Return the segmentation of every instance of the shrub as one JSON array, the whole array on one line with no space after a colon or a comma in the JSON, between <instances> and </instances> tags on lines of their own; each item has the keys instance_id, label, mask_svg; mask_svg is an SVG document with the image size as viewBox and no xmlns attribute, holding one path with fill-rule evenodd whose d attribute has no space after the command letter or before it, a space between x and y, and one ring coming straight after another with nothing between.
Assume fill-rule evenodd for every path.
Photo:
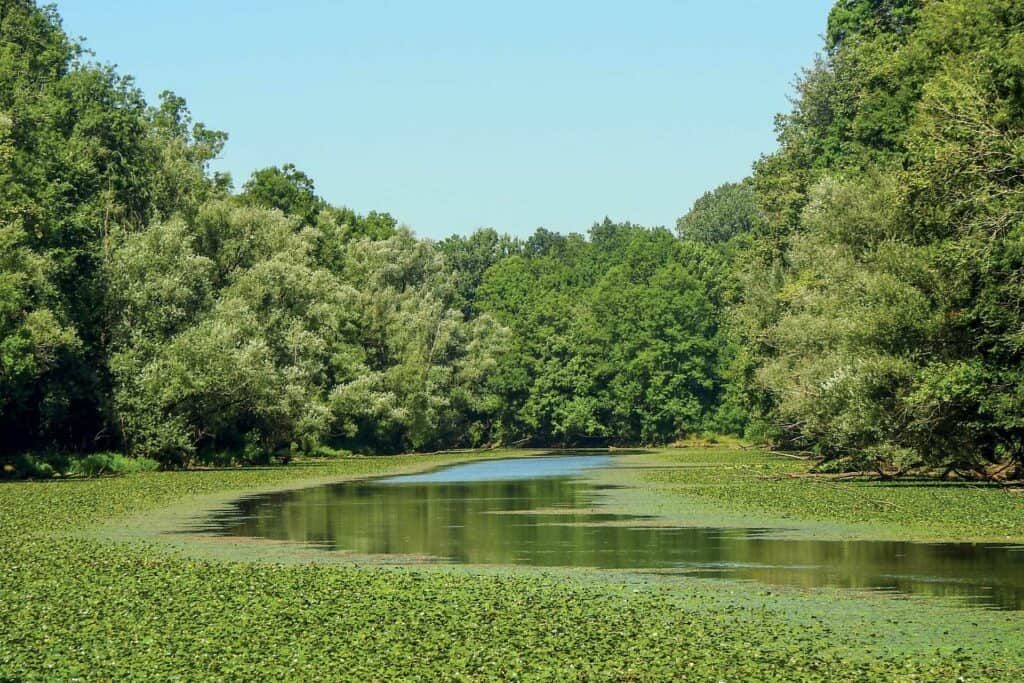
<instances>
[{"instance_id":1,"label":"shrub","mask_svg":"<svg viewBox=\"0 0 1024 683\"><path fill-rule=\"evenodd\" d=\"M352 451L341 448L336 448L326 445L318 445L310 451L309 455L313 457L330 458L338 458L349 457L353 455Z\"/></svg>"},{"instance_id":2,"label":"shrub","mask_svg":"<svg viewBox=\"0 0 1024 683\"><path fill-rule=\"evenodd\" d=\"M72 462L70 473L87 477L96 477L106 474L111 474L115 475L158 470L161 464L155 460L141 457L132 458L116 453L104 452L91 454Z\"/></svg>"},{"instance_id":3,"label":"shrub","mask_svg":"<svg viewBox=\"0 0 1024 683\"><path fill-rule=\"evenodd\" d=\"M45 453L41 454L29 453L21 453L13 455L0 456L0 479L45 479L64 474L68 469L69 462L66 455L59 453Z\"/></svg>"}]
</instances>

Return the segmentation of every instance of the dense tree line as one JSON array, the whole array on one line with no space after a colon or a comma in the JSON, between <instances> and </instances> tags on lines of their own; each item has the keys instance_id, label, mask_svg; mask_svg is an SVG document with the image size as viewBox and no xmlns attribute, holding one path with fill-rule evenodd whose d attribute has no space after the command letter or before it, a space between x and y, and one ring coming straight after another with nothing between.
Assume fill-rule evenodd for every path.
<instances>
[{"instance_id":1,"label":"dense tree line","mask_svg":"<svg viewBox=\"0 0 1024 683\"><path fill-rule=\"evenodd\" d=\"M358 215L317 198L312 179L290 165L260 170L234 195L229 178L208 171L227 136L192 121L183 99L166 92L157 106L148 106L130 79L88 61L88 55L64 34L55 11L26 0L0 0L0 448L6 471L45 472L65 465L63 453L118 450L173 466L206 462L261 462L275 455L354 446L380 452L467 444L469 417L483 410L484 391L504 331L487 316L466 319L451 271L434 245L417 239L386 214Z\"/></svg>"},{"instance_id":2,"label":"dense tree line","mask_svg":"<svg viewBox=\"0 0 1024 683\"><path fill-rule=\"evenodd\" d=\"M453 237L441 244L441 250L456 264L471 315L488 315L510 330L510 339L488 384L496 400L488 426L493 439L503 442L554 443L665 443L694 432L736 427L717 411L723 382L720 373L720 349L724 342L721 319L726 263L717 250L696 242L679 240L668 231L606 221L594 225L586 238L578 234L564 236L540 230L525 241L508 240L491 231L480 231L467 238Z\"/></svg>"},{"instance_id":3,"label":"dense tree line","mask_svg":"<svg viewBox=\"0 0 1024 683\"><path fill-rule=\"evenodd\" d=\"M931 466L980 471L1019 467L1024 453L1024 138L1024 5L1014 0L842 0L830 15L825 54L802 77L794 110L778 120L780 149L756 163L754 183L766 216L756 255L742 268L748 288L740 308L744 341L756 364L755 376L775 437L788 445L813 451L838 464L898 471Z\"/></svg>"},{"instance_id":4,"label":"dense tree line","mask_svg":"<svg viewBox=\"0 0 1024 683\"><path fill-rule=\"evenodd\" d=\"M358 214L317 197L313 180L290 164L258 171L235 193L231 179L208 169L227 136L192 121L184 101L170 92L148 105L130 79L95 63L63 32L56 12L25 0L0 0L0 454L8 470L41 471L67 453L113 450L175 466L203 462L260 462L274 456L351 449L376 452L498 444L658 444L701 432L733 433L821 456L824 466L902 472L921 468L1006 475L1019 473L1024 449L1024 7L1014 0L839 0L830 14L823 52L799 78L793 110L777 118L779 149L755 162L751 177L709 191L669 230L603 220L583 235L539 230L524 240L487 229L435 243L417 238L386 213Z\"/></svg>"}]
</instances>

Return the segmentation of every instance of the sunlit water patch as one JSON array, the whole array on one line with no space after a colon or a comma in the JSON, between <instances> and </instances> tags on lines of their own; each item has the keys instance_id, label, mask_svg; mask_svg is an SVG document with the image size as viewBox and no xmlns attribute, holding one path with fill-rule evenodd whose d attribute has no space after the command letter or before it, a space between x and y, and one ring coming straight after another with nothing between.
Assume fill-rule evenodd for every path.
<instances>
[{"instance_id":1,"label":"sunlit water patch","mask_svg":"<svg viewBox=\"0 0 1024 683\"><path fill-rule=\"evenodd\" d=\"M325 550L463 564L620 569L757 581L767 584L809 587L834 587L958 598L975 605L1016 610L1024 608L1024 547L988 544L813 540L776 537L776 529L685 527L663 526L653 517L607 513L601 509L601 489L579 476L590 468L613 466L610 455L581 454L485 461L453 466L422 474L329 485L242 498L207 518L196 530L224 536L294 541Z\"/></svg>"}]
</instances>

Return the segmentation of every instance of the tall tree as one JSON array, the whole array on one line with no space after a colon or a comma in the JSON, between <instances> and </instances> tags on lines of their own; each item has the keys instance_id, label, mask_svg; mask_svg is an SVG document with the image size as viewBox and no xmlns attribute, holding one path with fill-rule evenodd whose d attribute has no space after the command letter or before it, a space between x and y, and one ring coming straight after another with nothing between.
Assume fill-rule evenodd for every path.
<instances>
[{"instance_id":1,"label":"tall tree","mask_svg":"<svg viewBox=\"0 0 1024 683\"><path fill-rule=\"evenodd\" d=\"M149 109L131 80L109 68L89 64L82 49L63 33L56 10L25 0L1 0L0 5L0 154L5 162L0 169L0 220L6 260L0 307L0 431L7 435L0 450L54 447L85 449L111 444L105 424L109 405L109 376L106 366L106 288L101 272L109 238L114 232L138 230L156 216L180 210L219 187L205 177L205 163L218 151L224 136L199 126L186 129L184 104L170 95L159 110ZM179 127L167 127L165 113L177 114Z\"/></svg>"}]
</instances>

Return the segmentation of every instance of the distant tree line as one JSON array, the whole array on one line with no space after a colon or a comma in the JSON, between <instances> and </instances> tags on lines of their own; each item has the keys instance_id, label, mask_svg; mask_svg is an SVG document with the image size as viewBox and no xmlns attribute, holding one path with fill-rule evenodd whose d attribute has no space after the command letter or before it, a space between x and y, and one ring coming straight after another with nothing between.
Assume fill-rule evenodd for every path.
<instances>
[{"instance_id":1,"label":"distant tree line","mask_svg":"<svg viewBox=\"0 0 1024 683\"><path fill-rule=\"evenodd\" d=\"M61 469L68 453L115 451L176 467L202 463L256 463L300 453L391 452L495 444L663 444L700 432L732 433L820 457L823 468L1019 475L1024 450L1024 5L1013 0L839 0L830 14L823 53L799 78L793 111L777 118L779 149L757 161L750 177L706 193L671 231L603 220L582 235L539 230L524 240L487 229L435 243L417 238L386 213L358 214L317 197L313 180L292 165L260 169L235 193L230 178L209 168L228 136L191 120L185 101L170 92L148 105L130 79L94 62L63 32L56 10L25 0L0 0L0 460L9 475Z\"/></svg>"}]
</instances>

